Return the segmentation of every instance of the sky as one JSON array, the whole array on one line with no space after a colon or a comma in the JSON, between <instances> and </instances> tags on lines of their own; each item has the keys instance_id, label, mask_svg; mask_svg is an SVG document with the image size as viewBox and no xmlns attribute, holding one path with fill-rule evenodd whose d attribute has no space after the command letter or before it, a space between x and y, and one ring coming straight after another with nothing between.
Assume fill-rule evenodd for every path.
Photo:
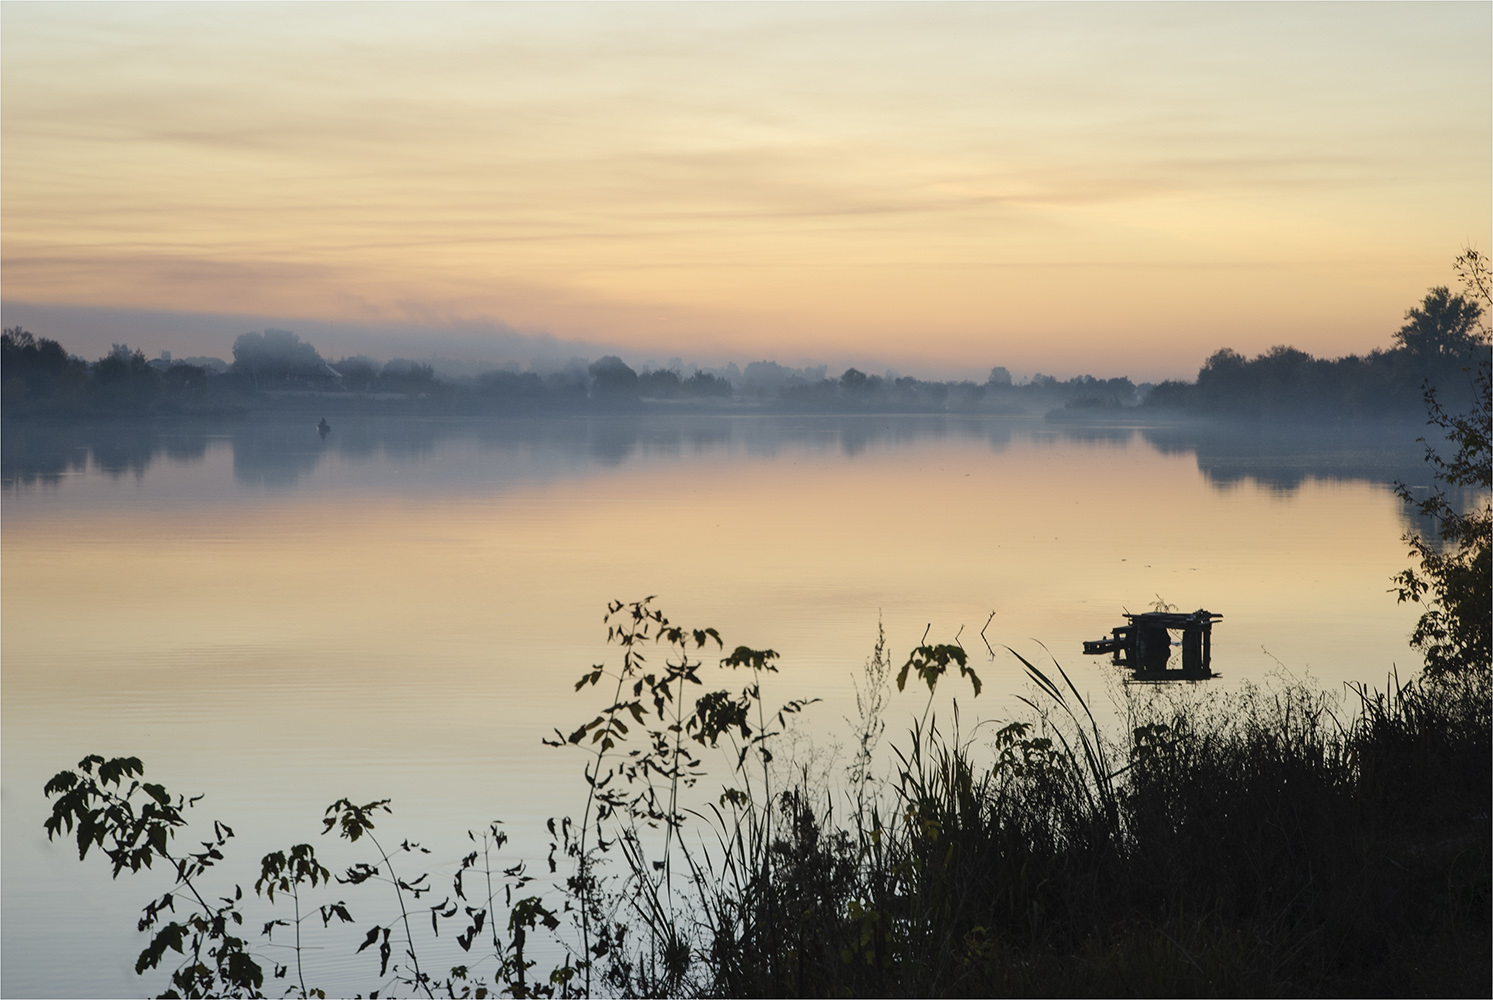
<instances>
[{"instance_id":1,"label":"sky","mask_svg":"<svg viewBox=\"0 0 1493 1000\"><path fill-rule=\"evenodd\" d=\"M121 339L146 350L228 357L235 334L272 325L295 330L324 353L514 361L541 354L846 365L939 377L983 376L994 364L1029 373L1188 377L1221 346L1253 354L1283 342L1328 357L1388 346L1405 313L1432 285L1455 284L1449 263L1464 246L1493 249L1493 11L1490 3L1170 4L56 4L0 3L0 295L3 318L93 357Z\"/></svg>"}]
</instances>

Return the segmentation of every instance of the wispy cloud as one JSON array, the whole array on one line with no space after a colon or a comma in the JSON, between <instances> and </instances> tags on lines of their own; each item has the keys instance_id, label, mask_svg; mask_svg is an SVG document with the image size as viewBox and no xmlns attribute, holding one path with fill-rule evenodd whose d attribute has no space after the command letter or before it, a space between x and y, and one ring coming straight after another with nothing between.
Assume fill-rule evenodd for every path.
<instances>
[{"instance_id":1,"label":"wispy cloud","mask_svg":"<svg viewBox=\"0 0 1493 1000\"><path fill-rule=\"evenodd\" d=\"M1488 242L1492 61L1486 5L335 5L8 5L0 15L0 97L6 296L13 300L358 317L484 318L585 336L666 346L803 344L903 352L910 337L929 355L1020 348L1022 337L1043 336L1049 350L1079 351L1147 329L1158 350L1173 348L1171 306L1134 295L1138 269L1151 290L1187 283L1200 267L1239 276L1208 282L1219 308L1184 318L1203 351L1242 331L1319 350L1349 349L1443 272L1462 240ZM1314 260L1315 293L1284 270ZM1077 267L1087 270L1083 295L1063 292ZM1354 268L1379 282L1365 298Z\"/></svg>"}]
</instances>

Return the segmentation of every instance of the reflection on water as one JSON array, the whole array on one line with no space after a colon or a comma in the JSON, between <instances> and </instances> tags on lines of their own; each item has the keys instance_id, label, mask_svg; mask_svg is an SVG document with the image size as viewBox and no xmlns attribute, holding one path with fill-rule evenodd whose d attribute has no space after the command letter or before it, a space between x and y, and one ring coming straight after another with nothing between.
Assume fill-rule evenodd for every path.
<instances>
[{"instance_id":1,"label":"reflection on water","mask_svg":"<svg viewBox=\"0 0 1493 1000\"><path fill-rule=\"evenodd\" d=\"M1144 440L1164 454L1195 454L1198 467L1210 483L1223 489L1249 480L1283 494L1293 492L1309 480L1356 480L1383 484L1424 482L1428 477L1421 446L1415 440L1425 429L1416 425L1281 426L1275 425L1215 424L1144 429Z\"/></svg>"},{"instance_id":2,"label":"reflection on water","mask_svg":"<svg viewBox=\"0 0 1493 1000\"><path fill-rule=\"evenodd\" d=\"M323 439L312 422L264 421L79 424L9 421L3 427L0 482L7 489L50 484L83 471L89 460L105 476L143 476L156 460L189 463L204 460L211 442L226 441L232 448L235 479L244 486L270 489L294 487L331 454L350 460L408 463L428 461L444 443L475 441L485 450L522 453L548 452L615 468L635 458L715 452L773 458L787 449L812 453L837 452L852 458L875 449L907 447L938 440L983 441L995 452L1007 448L1015 435L1040 443L1073 443L1125 447L1138 439L1165 455L1191 455L1208 483L1222 489L1249 481L1287 494L1311 479L1416 484L1427 479L1417 425L1305 426L1203 424L1138 427L1044 423L950 416L841 416L833 417L645 417L508 420L345 418Z\"/></svg>"},{"instance_id":3,"label":"reflection on water","mask_svg":"<svg viewBox=\"0 0 1493 1000\"><path fill-rule=\"evenodd\" d=\"M4 993L94 995L133 992L134 911L148 895L43 839L41 783L88 752L141 755L153 780L210 796L205 811L237 829L236 864L314 837L327 802L394 797L391 834L419 838L449 861L466 849L439 836L505 818L519 854L542 866L544 844L519 844L546 816L571 810L581 785L570 760L546 753L539 738L580 715L576 673L604 656L604 603L654 593L674 620L784 655L771 698L822 697L804 718L829 769L842 718L855 714L850 684L883 622L894 657L919 641L974 637L993 610L990 641L1043 659L1039 638L1100 705L1116 677L1106 658L1082 658L1080 644L1156 598L1224 613L1213 640L1221 687L1262 676L1279 661L1332 687L1414 668L1405 641L1415 615L1388 596L1388 577L1404 566L1402 507L1387 485L1420 458L1410 427L1402 449L1328 437L1266 440L1241 434L939 417L477 420L338 419L324 441L312 421L78 426L3 425L3 655ZM1019 712L1020 666L1006 653L981 663L984 694L966 707L968 724ZM894 695L889 732L913 712Z\"/></svg>"},{"instance_id":4,"label":"reflection on water","mask_svg":"<svg viewBox=\"0 0 1493 1000\"><path fill-rule=\"evenodd\" d=\"M823 417L649 417L467 420L459 419L345 418L324 438L310 421L272 420L86 423L6 422L0 452L0 487L7 491L50 487L91 467L109 478L143 478L154 462L186 464L204 461L211 445L231 448L234 482L242 488L259 491L293 490L333 456L354 465L415 468L450 488L582 474L592 468L621 468L631 461L710 455L773 459L787 452L848 457L940 441L978 442L999 454L1016 439L1054 448L1073 444L1124 449L1140 442L1163 455L1191 458L1207 484L1223 492L1248 483L1288 496L1308 482L1359 482L1390 487L1404 482L1419 496L1431 488L1422 445L1416 441L1425 428L1412 424L1298 426L1208 423L1131 427L960 416L839 416ZM505 457L509 464L497 469L477 463L439 465L432 462L440 449L475 444L479 453ZM1436 526L1402 507L1402 529L1433 538Z\"/></svg>"}]
</instances>

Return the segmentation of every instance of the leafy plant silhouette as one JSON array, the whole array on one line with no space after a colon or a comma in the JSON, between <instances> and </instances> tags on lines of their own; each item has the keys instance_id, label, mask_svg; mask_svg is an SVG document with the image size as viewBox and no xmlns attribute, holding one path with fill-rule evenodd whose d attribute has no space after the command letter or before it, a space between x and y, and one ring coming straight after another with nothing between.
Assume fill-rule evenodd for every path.
<instances>
[{"instance_id":1,"label":"leafy plant silhouette","mask_svg":"<svg viewBox=\"0 0 1493 1000\"><path fill-rule=\"evenodd\" d=\"M232 895L210 901L198 888L203 875L224 857L222 849L233 835L232 829L215 821L211 840L203 841L201 851L177 852L173 847L174 834L188 823L183 812L196 801L170 795L162 785L137 780L145 773L142 762L133 756L109 759L91 754L79 761L76 771L61 771L45 784L45 794L55 797L52 814L44 823L49 838L73 835L82 861L95 846L109 859L115 879L124 871L137 872L161 860L174 869L176 883L170 891L146 904L137 928L153 936L136 961L136 974L158 967L170 950L184 957L171 973L171 996L260 996L265 973L236 931L244 923L239 907L243 891L236 885ZM174 920L178 898L185 896L190 912Z\"/></svg>"},{"instance_id":2,"label":"leafy plant silhouette","mask_svg":"<svg viewBox=\"0 0 1493 1000\"><path fill-rule=\"evenodd\" d=\"M1486 257L1469 248L1457 259L1457 269L1471 297L1467 304L1471 323L1479 322L1480 360L1471 375L1473 405L1461 414L1447 413L1434 386L1427 382L1423 390L1429 425L1436 427L1454 450L1447 457L1423 437L1427 462L1441 486L1420 500L1405 483L1396 484L1397 495L1416 512L1436 524L1436 537L1428 539L1413 531L1404 537L1419 566L1409 568L1392 578L1399 601L1419 603L1425 607L1411 637L1411 644L1424 653L1427 673L1433 677L1470 679L1486 687L1493 668L1493 504L1488 495L1493 486L1493 363L1487 356L1488 325L1485 317L1493 310L1493 280ZM1447 488L1475 490L1474 506L1467 510L1448 496Z\"/></svg>"}]
</instances>

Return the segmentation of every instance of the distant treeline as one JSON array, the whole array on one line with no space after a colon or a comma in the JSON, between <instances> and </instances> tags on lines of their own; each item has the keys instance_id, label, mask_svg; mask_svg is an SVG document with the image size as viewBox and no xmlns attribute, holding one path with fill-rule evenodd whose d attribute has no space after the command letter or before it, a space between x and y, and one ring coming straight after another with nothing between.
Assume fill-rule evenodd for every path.
<instances>
[{"instance_id":1,"label":"distant treeline","mask_svg":"<svg viewBox=\"0 0 1493 1000\"><path fill-rule=\"evenodd\" d=\"M431 364L399 359L383 363L359 355L331 363L291 331L273 330L243 334L234 342L232 364L214 358L152 359L122 343L94 363L70 354L57 342L14 327L0 336L0 400L6 415L90 416L223 414L314 403L318 406L458 413L574 413L733 407L846 412L1040 412L1054 406L1115 409L1136 404L1141 396L1129 378L1098 379L1086 374L1064 381L1040 374L1017 386L1005 368L995 367L985 383L871 375L852 368L828 378L824 367L796 369L766 361L686 374L677 368L636 370L613 354L588 363L578 359L547 373L501 369L458 380L439 377Z\"/></svg>"},{"instance_id":2,"label":"distant treeline","mask_svg":"<svg viewBox=\"0 0 1493 1000\"><path fill-rule=\"evenodd\" d=\"M1194 383L1168 381L1155 386L1144 399L1144 406L1211 415L1248 418L1299 417L1354 419L1394 416L1420 417L1424 412L1423 392L1427 385L1435 387L1442 402L1459 411L1472 400L1472 373L1490 357L1481 304L1441 286L1429 291L1420 307L1410 309L1391 349L1333 359L1317 358L1291 347L1278 346L1250 360L1232 349L1219 350L1205 362Z\"/></svg>"},{"instance_id":3,"label":"distant treeline","mask_svg":"<svg viewBox=\"0 0 1493 1000\"><path fill-rule=\"evenodd\" d=\"M1207 359L1195 381L1136 386L1128 377L1101 379L1085 374L1065 381L1041 374L1017 385L1004 367L994 367L986 381L928 381L849 369L834 378L823 367L794 369L769 361L687 373L675 366L637 371L614 354L589 362L578 359L547 373L501 369L462 379L442 378L432 365L402 358L382 363L361 355L330 362L292 332L272 329L238 336L231 364L214 358L151 359L121 343L94 363L71 355L58 343L12 327L0 339L0 406L6 416L217 415L312 404L333 411L360 408L391 412L488 413L603 413L651 410L758 408L792 412L897 412L1040 413L1077 419L1121 414L1130 409L1249 419L1302 418L1329 420L1421 417L1425 385L1436 386L1443 403L1457 410L1471 397L1471 372L1490 355L1480 302L1439 286L1408 313L1391 349L1325 360L1282 345L1252 359L1226 348Z\"/></svg>"},{"instance_id":4,"label":"distant treeline","mask_svg":"<svg viewBox=\"0 0 1493 1000\"><path fill-rule=\"evenodd\" d=\"M67 353L57 341L36 337L21 328L9 328L0 337L0 405L5 415L110 416L152 413L171 414L202 414L232 412L238 408L210 393L211 368L190 362L165 363L148 361L142 352L117 343L109 354L92 363Z\"/></svg>"}]
</instances>

